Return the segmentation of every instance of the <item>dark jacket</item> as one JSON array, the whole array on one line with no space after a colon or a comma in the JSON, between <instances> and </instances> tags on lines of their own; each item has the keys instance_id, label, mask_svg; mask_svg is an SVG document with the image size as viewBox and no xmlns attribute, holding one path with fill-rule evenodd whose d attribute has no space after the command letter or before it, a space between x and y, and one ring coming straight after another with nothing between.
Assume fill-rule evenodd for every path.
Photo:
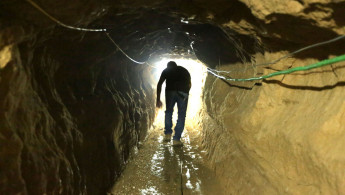
<instances>
[{"instance_id":1,"label":"dark jacket","mask_svg":"<svg viewBox=\"0 0 345 195\"><path fill-rule=\"evenodd\" d=\"M188 70L183 67L179 66L175 66L177 67L169 67L164 70L161 75L159 82L164 82L165 79L166 81L166 91L181 91L187 93L189 93L189 91L191 87L191 78L189 73Z\"/></svg>"}]
</instances>

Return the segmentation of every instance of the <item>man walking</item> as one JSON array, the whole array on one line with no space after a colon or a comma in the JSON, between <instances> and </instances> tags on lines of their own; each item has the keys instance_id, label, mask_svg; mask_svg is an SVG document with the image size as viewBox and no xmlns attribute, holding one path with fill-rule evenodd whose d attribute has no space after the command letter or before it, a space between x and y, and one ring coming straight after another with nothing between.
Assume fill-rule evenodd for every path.
<instances>
[{"instance_id":1,"label":"man walking","mask_svg":"<svg viewBox=\"0 0 345 195\"><path fill-rule=\"evenodd\" d=\"M173 137L173 146L182 146L181 137L185 125L186 109L187 111L188 99L189 91L191 87L191 78L188 70L180 66L177 66L176 62L172 61L167 63L167 68L163 70L158 83L157 88L157 100L156 107L162 107L162 103L160 99L161 88L164 81L166 80L166 86L165 95L166 103L165 120L164 141L170 141L172 133L172 118L173 110L175 103L177 103L178 111L178 118L177 123L174 129L175 133Z\"/></svg>"}]
</instances>

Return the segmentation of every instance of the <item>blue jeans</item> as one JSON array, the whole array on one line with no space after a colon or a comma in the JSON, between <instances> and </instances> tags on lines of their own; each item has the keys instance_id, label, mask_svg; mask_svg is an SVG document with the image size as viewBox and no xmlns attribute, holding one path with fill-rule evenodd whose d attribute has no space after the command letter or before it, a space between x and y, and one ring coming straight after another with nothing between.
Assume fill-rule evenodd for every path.
<instances>
[{"instance_id":1,"label":"blue jeans","mask_svg":"<svg viewBox=\"0 0 345 195\"><path fill-rule=\"evenodd\" d=\"M167 134L172 134L172 121L173 109L175 105L176 102L177 104L178 112L178 116L177 123L174 130L175 131L175 135L173 136L173 140L180 140L185 124L185 120L187 107L188 103L188 94L183 92L171 91L166 91L165 94L166 103L165 120L165 129L164 133Z\"/></svg>"}]
</instances>

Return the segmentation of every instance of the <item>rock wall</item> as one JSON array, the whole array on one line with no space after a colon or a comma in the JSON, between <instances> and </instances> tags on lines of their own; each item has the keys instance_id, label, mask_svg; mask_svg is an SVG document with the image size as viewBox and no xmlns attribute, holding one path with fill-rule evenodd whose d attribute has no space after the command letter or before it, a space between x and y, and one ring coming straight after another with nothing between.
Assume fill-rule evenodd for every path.
<instances>
[{"instance_id":1,"label":"rock wall","mask_svg":"<svg viewBox=\"0 0 345 195\"><path fill-rule=\"evenodd\" d=\"M345 63L341 62L323 68L276 77L258 83L226 82L209 75L206 82L204 97L207 113L204 120L204 128L203 144L210 160L210 164L217 173L226 189L226 194L345 194L344 153L345 145L343 141L345 134L345 130L343 126L345 113L344 96ZM254 36L260 41L265 52L253 55L253 62L258 64L275 60L304 46L331 39L344 33L344 24L340 19L340 11L345 5L343 1L288 1L284 2L271 0L263 1L251 1L241 0L238 5L242 12L233 11L234 4L223 4L221 9L214 11L210 18L214 21L221 21L224 27L228 27L244 35ZM236 70L229 75L233 78L247 78L299 66L303 66L344 53L344 40L314 49L307 50L272 66L264 68L260 67L252 68L251 63L219 65L216 69L223 70Z\"/></svg>"},{"instance_id":2,"label":"rock wall","mask_svg":"<svg viewBox=\"0 0 345 195\"><path fill-rule=\"evenodd\" d=\"M116 179L131 152L151 124L154 116L154 92L149 68L131 63L115 49L103 33L88 33L64 29L25 1L13 0L1 0L0 8L0 194L102 194ZM209 75L206 83L204 97L207 113L204 120L204 145L212 165L230 194L344 194L343 139L344 135L343 122L344 107L343 103L344 63L334 65L311 71L273 78L260 83L226 83ZM46 1L36 0L38 4L51 15L72 26L96 28L101 27L109 28L115 40L136 59L145 61L154 53L175 52L181 54L192 49L200 59L213 68L228 70L236 69L245 70L229 75L233 77L246 77L308 64L344 53L344 41L306 51L271 67L252 69L250 64L239 64L239 60L252 60L259 63L276 59L287 53L316 42L325 41L344 33L344 0L253 1L245 0L231 1L227 0L163 1L111 1L104 0ZM233 44L238 50L233 52Z\"/></svg>"},{"instance_id":3,"label":"rock wall","mask_svg":"<svg viewBox=\"0 0 345 195\"><path fill-rule=\"evenodd\" d=\"M269 79L250 88L237 87L235 82L231 86L223 81L209 76L206 82L204 96L208 114L204 121L204 145L207 150L211 164L227 190L226 194L345 194L344 152L345 144L342 140L345 136L344 119L345 110L344 97L344 82L345 76L344 61L331 66L305 72L301 72ZM286 62L282 62L274 66L277 69L285 69L286 65L294 67L316 62L318 61L314 59L291 59ZM261 58L257 56L258 60L272 60L283 55L267 53ZM230 70L235 67L230 65L219 67L223 70ZM274 71L265 69L263 73L266 74Z\"/></svg>"},{"instance_id":4,"label":"rock wall","mask_svg":"<svg viewBox=\"0 0 345 195\"><path fill-rule=\"evenodd\" d=\"M0 31L3 41L0 48L0 92L0 194L104 194L120 174L132 151L144 137L154 118L154 94L150 69L146 66L132 63L120 53L115 51L114 46L105 38L104 34L81 33L62 30L35 32L29 35L26 28L11 28ZM24 33L18 35L18 29Z\"/></svg>"}]
</instances>

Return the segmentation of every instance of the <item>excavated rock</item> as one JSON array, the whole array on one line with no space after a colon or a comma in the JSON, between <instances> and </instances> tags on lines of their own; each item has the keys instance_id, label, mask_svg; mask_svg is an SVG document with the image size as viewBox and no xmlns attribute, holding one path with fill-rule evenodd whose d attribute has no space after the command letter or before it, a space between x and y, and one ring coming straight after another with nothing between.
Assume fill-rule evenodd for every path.
<instances>
[{"instance_id":1,"label":"excavated rock","mask_svg":"<svg viewBox=\"0 0 345 195\"><path fill-rule=\"evenodd\" d=\"M53 23L45 18L26 3L13 4L4 2L8 9L1 14L6 18L15 22L0 31L1 43L0 98L1 102L0 109L0 194L103 194L113 183L122 170L131 152L145 135L153 120L154 114L154 100L150 69L145 66L131 63L120 54L114 52L114 45L110 44L103 34L83 33L60 29L54 29ZM50 1L45 8L53 14L58 14L51 8L68 5L60 14L66 13L66 22L81 20L74 25L87 24L101 14L98 3L90 1L86 4L79 2L71 3ZM31 22L36 21L34 28L21 19L21 14L28 14L26 19ZM10 13L25 9L29 10L9 18ZM81 18L76 17L72 11L76 9L81 13Z\"/></svg>"},{"instance_id":2,"label":"excavated rock","mask_svg":"<svg viewBox=\"0 0 345 195\"><path fill-rule=\"evenodd\" d=\"M132 151L145 136L153 121L155 97L153 70L148 66L133 63L121 53L102 32L84 32L65 29L36 9L28 1L2 0L0 4L0 194L104 194L121 173ZM225 194L345 194L344 143L345 130L342 125L345 107L343 102L344 72L344 62L319 69L271 78L261 82L238 83L221 80L209 75L206 81L204 96L205 104L203 142L211 165L226 190ZM345 1L339 0L254 1L250 0L138 1L101 1L95 0L77 1L37 0L37 4L53 17L71 26L91 28L107 28L110 36L134 59L144 61L163 54L171 53L188 56L194 54L209 67L233 72L228 76L235 78L257 76L292 67L302 66L344 53L344 40L305 51L269 67L253 67L252 63L262 63L274 60L307 45L328 40L345 33L344 13Z\"/></svg>"}]
</instances>

